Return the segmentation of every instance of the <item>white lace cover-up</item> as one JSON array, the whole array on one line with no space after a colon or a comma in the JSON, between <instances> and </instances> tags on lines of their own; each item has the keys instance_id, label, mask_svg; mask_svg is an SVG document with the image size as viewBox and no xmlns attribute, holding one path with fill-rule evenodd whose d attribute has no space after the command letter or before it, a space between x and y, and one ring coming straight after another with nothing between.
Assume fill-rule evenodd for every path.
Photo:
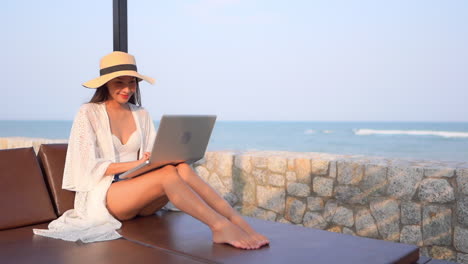
<instances>
[{"instance_id":1,"label":"white lace cover-up","mask_svg":"<svg viewBox=\"0 0 468 264\"><path fill-rule=\"evenodd\" d=\"M68 190L76 192L74 204L74 209L69 210L48 225L48 229L34 229L33 234L71 241L76 241L80 240L84 243L117 239L122 236L116 231L122 224L108 212L106 205L106 195L114 175L103 176L109 164L116 162L115 151L108 116L104 103L88 103L82 105L74 121L70 135L65 164L62 188ZM153 122L145 109L129 103L136 125L137 132L141 138L139 158L141 158L144 152L150 152L155 138L155 130Z\"/></svg>"}]
</instances>

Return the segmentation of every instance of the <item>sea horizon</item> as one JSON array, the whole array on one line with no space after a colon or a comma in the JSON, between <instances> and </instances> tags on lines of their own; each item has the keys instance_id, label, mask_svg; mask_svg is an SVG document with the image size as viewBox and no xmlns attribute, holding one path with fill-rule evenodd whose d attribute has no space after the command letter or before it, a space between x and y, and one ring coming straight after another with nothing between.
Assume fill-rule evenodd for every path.
<instances>
[{"instance_id":1,"label":"sea horizon","mask_svg":"<svg viewBox=\"0 0 468 264\"><path fill-rule=\"evenodd\" d=\"M364 123L368 122L369 123L467 123L468 125L468 121L430 121L418 120L414 121L410 120L270 120L266 119L252 120L230 120L228 119L224 120L218 118L215 122L323 122L328 123L328 122L351 123L358 123L356 122ZM68 120L62 119L0 119L0 122L5 121L49 121L68 122L72 122L72 119ZM154 122L158 122L158 120L153 120Z\"/></svg>"},{"instance_id":2,"label":"sea horizon","mask_svg":"<svg viewBox=\"0 0 468 264\"><path fill-rule=\"evenodd\" d=\"M291 120L285 121L266 120L262 121L248 120L217 120L207 150L212 151L228 150L237 151L249 151L262 150L305 152L319 152L348 155L361 155L394 158L405 158L425 160L468 162L468 122L454 121L435 122L431 121L300 121ZM25 137L59 139L67 139L72 125L72 120L0 120L0 137ZM158 127L159 121L155 121L155 126Z\"/></svg>"}]
</instances>

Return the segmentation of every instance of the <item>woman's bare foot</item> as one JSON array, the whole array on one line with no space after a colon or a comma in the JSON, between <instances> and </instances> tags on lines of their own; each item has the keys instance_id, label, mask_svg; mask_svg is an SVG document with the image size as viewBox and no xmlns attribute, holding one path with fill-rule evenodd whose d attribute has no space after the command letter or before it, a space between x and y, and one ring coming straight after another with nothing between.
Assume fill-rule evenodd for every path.
<instances>
[{"instance_id":1,"label":"woman's bare foot","mask_svg":"<svg viewBox=\"0 0 468 264\"><path fill-rule=\"evenodd\" d=\"M246 249L256 249L260 247L258 243L245 232L240 228L226 219L226 220L216 225L212 228L213 238L214 243L226 243L231 245L237 248Z\"/></svg>"},{"instance_id":2,"label":"woman's bare foot","mask_svg":"<svg viewBox=\"0 0 468 264\"><path fill-rule=\"evenodd\" d=\"M238 226L243 230L258 243L261 247L270 243L269 239L261 234L257 232L239 215L234 215L229 220L233 223Z\"/></svg>"}]
</instances>

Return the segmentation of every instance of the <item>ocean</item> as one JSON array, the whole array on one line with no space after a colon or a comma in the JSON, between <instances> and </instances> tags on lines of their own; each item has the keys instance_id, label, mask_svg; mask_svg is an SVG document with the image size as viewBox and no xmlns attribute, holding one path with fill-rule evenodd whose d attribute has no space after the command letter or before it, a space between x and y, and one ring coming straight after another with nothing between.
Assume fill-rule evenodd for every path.
<instances>
[{"instance_id":1,"label":"ocean","mask_svg":"<svg viewBox=\"0 0 468 264\"><path fill-rule=\"evenodd\" d=\"M300 122L278 121L217 121L208 147L208 151L225 150L241 151L250 150L275 150L301 152L323 152L335 154L352 154L387 157L445 161L453 161L468 162L468 122L455 122L451 123L431 122ZM0 137L30 137L60 139L67 139L73 122L70 121L12 121L0 120ZM159 122L155 122L156 128Z\"/></svg>"}]
</instances>

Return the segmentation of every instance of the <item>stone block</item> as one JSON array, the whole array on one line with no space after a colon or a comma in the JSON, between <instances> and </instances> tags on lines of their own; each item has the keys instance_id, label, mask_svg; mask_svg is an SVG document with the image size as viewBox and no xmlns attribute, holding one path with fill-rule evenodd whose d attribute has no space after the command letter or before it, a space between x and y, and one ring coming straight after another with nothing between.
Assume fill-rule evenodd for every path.
<instances>
[{"instance_id":1,"label":"stone block","mask_svg":"<svg viewBox=\"0 0 468 264\"><path fill-rule=\"evenodd\" d=\"M219 177L224 186L228 192L233 192L233 177Z\"/></svg>"},{"instance_id":2,"label":"stone block","mask_svg":"<svg viewBox=\"0 0 468 264\"><path fill-rule=\"evenodd\" d=\"M374 195L379 196L384 195L386 190L387 184L387 168L386 166L370 164L366 164L364 167L364 176L360 184L362 191L368 195Z\"/></svg>"},{"instance_id":3,"label":"stone block","mask_svg":"<svg viewBox=\"0 0 468 264\"><path fill-rule=\"evenodd\" d=\"M7 138L0 138L0 149L8 149L8 145L9 139Z\"/></svg>"},{"instance_id":4,"label":"stone block","mask_svg":"<svg viewBox=\"0 0 468 264\"><path fill-rule=\"evenodd\" d=\"M418 225L407 225L402 228L400 236L400 241L401 243L410 244L416 245L420 247L423 246L421 227Z\"/></svg>"},{"instance_id":5,"label":"stone block","mask_svg":"<svg viewBox=\"0 0 468 264\"><path fill-rule=\"evenodd\" d=\"M310 184L311 182L311 164L310 159L302 158L297 158L295 161L295 170L297 179L297 183L298 182L306 184Z\"/></svg>"},{"instance_id":6,"label":"stone block","mask_svg":"<svg viewBox=\"0 0 468 264\"><path fill-rule=\"evenodd\" d=\"M256 204L256 186L254 178L239 169L235 169L233 175L232 181L234 194L238 197L240 202L243 204Z\"/></svg>"},{"instance_id":7,"label":"stone block","mask_svg":"<svg viewBox=\"0 0 468 264\"><path fill-rule=\"evenodd\" d=\"M345 207L341 207L341 206L337 208L332 220L332 222L338 225L349 227L352 227L354 224L354 216L353 211Z\"/></svg>"},{"instance_id":8,"label":"stone block","mask_svg":"<svg viewBox=\"0 0 468 264\"><path fill-rule=\"evenodd\" d=\"M283 217L281 217L276 221L278 222L288 224L293 224L291 222L287 220Z\"/></svg>"},{"instance_id":9,"label":"stone block","mask_svg":"<svg viewBox=\"0 0 468 264\"><path fill-rule=\"evenodd\" d=\"M260 169L253 169L252 174L254 178L256 183L260 185L266 185L268 182L268 171Z\"/></svg>"},{"instance_id":10,"label":"stone block","mask_svg":"<svg viewBox=\"0 0 468 264\"><path fill-rule=\"evenodd\" d=\"M234 163L237 168L245 172L250 173L252 169L252 166L250 160L251 157L246 155L236 155L234 158Z\"/></svg>"},{"instance_id":11,"label":"stone block","mask_svg":"<svg viewBox=\"0 0 468 264\"><path fill-rule=\"evenodd\" d=\"M377 227L380 234L384 240L395 241L399 241L400 237L400 231L399 227L400 217L400 211L399 206L396 200L393 199L377 198L370 202L371 213L375 219L377 223Z\"/></svg>"},{"instance_id":12,"label":"stone block","mask_svg":"<svg viewBox=\"0 0 468 264\"><path fill-rule=\"evenodd\" d=\"M284 214L285 204L285 196L286 196L284 188L269 187L257 186L256 191L257 199L259 207L273 211L280 214Z\"/></svg>"},{"instance_id":13,"label":"stone block","mask_svg":"<svg viewBox=\"0 0 468 264\"><path fill-rule=\"evenodd\" d=\"M259 211L255 213L252 217L254 217L260 219L274 222L276 218L276 214L271 211L264 210L260 211L262 209L259 209Z\"/></svg>"},{"instance_id":14,"label":"stone block","mask_svg":"<svg viewBox=\"0 0 468 264\"><path fill-rule=\"evenodd\" d=\"M454 230L454 246L457 250L462 252L464 253L468 253L468 229L457 226L456 226Z\"/></svg>"},{"instance_id":15,"label":"stone block","mask_svg":"<svg viewBox=\"0 0 468 264\"><path fill-rule=\"evenodd\" d=\"M287 172L286 173L286 180L289 182L296 182L297 180L296 173L294 172L289 171Z\"/></svg>"},{"instance_id":16,"label":"stone block","mask_svg":"<svg viewBox=\"0 0 468 264\"><path fill-rule=\"evenodd\" d=\"M222 196L229 192L225 187L219 177L216 173L212 173L209 178L208 182L211 186L214 189Z\"/></svg>"},{"instance_id":17,"label":"stone block","mask_svg":"<svg viewBox=\"0 0 468 264\"><path fill-rule=\"evenodd\" d=\"M329 171L328 176L331 178L336 179L337 175L337 162L335 161L330 161L329 166Z\"/></svg>"},{"instance_id":18,"label":"stone block","mask_svg":"<svg viewBox=\"0 0 468 264\"><path fill-rule=\"evenodd\" d=\"M215 171L220 177L232 177L233 157L233 153L227 152L219 152L217 156L216 157L216 161L217 165Z\"/></svg>"},{"instance_id":19,"label":"stone block","mask_svg":"<svg viewBox=\"0 0 468 264\"><path fill-rule=\"evenodd\" d=\"M252 156L251 159L252 165L256 168L262 169L266 169L268 164L268 158L264 156Z\"/></svg>"},{"instance_id":20,"label":"stone block","mask_svg":"<svg viewBox=\"0 0 468 264\"><path fill-rule=\"evenodd\" d=\"M283 175L279 174L270 174L268 178L269 180L269 184L273 186L284 187L285 185L285 179Z\"/></svg>"},{"instance_id":21,"label":"stone block","mask_svg":"<svg viewBox=\"0 0 468 264\"><path fill-rule=\"evenodd\" d=\"M434 246L430 249L430 256L435 259L441 259L445 260L454 261L456 260L456 252L446 247Z\"/></svg>"},{"instance_id":22,"label":"stone block","mask_svg":"<svg viewBox=\"0 0 468 264\"><path fill-rule=\"evenodd\" d=\"M463 196L459 198L457 202L457 218L459 223L464 225L468 227L468 196Z\"/></svg>"},{"instance_id":23,"label":"stone block","mask_svg":"<svg viewBox=\"0 0 468 264\"><path fill-rule=\"evenodd\" d=\"M438 205L428 205L423 207L423 222L422 226L423 230L423 239L424 245L450 245L452 236L451 226L452 218L452 210L444 206Z\"/></svg>"},{"instance_id":24,"label":"stone block","mask_svg":"<svg viewBox=\"0 0 468 264\"><path fill-rule=\"evenodd\" d=\"M239 213L243 215L242 212L243 206L241 205L237 205L232 208L234 209Z\"/></svg>"},{"instance_id":25,"label":"stone block","mask_svg":"<svg viewBox=\"0 0 468 264\"><path fill-rule=\"evenodd\" d=\"M362 180L363 176L363 165L355 162L345 161L338 161L337 164L337 179L339 184L357 184Z\"/></svg>"},{"instance_id":26,"label":"stone block","mask_svg":"<svg viewBox=\"0 0 468 264\"><path fill-rule=\"evenodd\" d=\"M319 211L323 210L324 206L323 199L319 197L307 197L307 206L308 210L313 211Z\"/></svg>"},{"instance_id":27,"label":"stone block","mask_svg":"<svg viewBox=\"0 0 468 264\"><path fill-rule=\"evenodd\" d=\"M324 219L328 222L331 222L335 213L337 209L338 205L337 201L333 200L328 200L325 205L324 212L323 210L323 215Z\"/></svg>"},{"instance_id":28,"label":"stone block","mask_svg":"<svg viewBox=\"0 0 468 264\"><path fill-rule=\"evenodd\" d=\"M297 198L288 197L286 201L286 211L285 218L293 223L298 224L302 223L302 218L303 218L306 207L305 203L300 200L296 199Z\"/></svg>"},{"instance_id":29,"label":"stone block","mask_svg":"<svg viewBox=\"0 0 468 264\"><path fill-rule=\"evenodd\" d=\"M207 152L205 155L204 160L205 158L205 164L206 168L210 171L214 171L216 167L216 153L214 152Z\"/></svg>"},{"instance_id":30,"label":"stone block","mask_svg":"<svg viewBox=\"0 0 468 264\"><path fill-rule=\"evenodd\" d=\"M405 225L419 225L421 222L421 207L418 203L406 201L401 202L401 223Z\"/></svg>"},{"instance_id":31,"label":"stone block","mask_svg":"<svg viewBox=\"0 0 468 264\"><path fill-rule=\"evenodd\" d=\"M323 177L315 177L313 181L313 190L318 196L322 196L327 197L332 196L333 192L333 182L334 180L329 178Z\"/></svg>"},{"instance_id":32,"label":"stone block","mask_svg":"<svg viewBox=\"0 0 468 264\"><path fill-rule=\"evenodd\" d=\"M420 247L420 255L423 256L430 258L428 247Z\"/></svg>"},{"instance_id":33,"label":"stone block","mask_svg":"<svg viewBox=\"0 0 468 264\"><path fill-rule=\"evenodd\" d=\"M225 194L224 193L223 198L232 206L234 206L239 200L236 195L230 192L229 192Z\"/></svg>"},{"instance_id":34,"label":"stone block","mask_svg":"<svg viewBox=\"0 0 468 264\"><path fill-rule=\"evenodd\" d=\"M232 182L233 186L233 190L234 194L238 197L240 202L243 204L245 203L250 204L255 204L256 199L255 188L255 181L253 177L237 168L235 168L233 172Z\"/></svg>"},{"instance_id":35,"label":"stone block","mask_svg":"<svg viewBox=\"0 0 468 264\"><path fill-rule=\"evenodd\" d=\"M366 194L361 191L358 187L349 185L340 185L335 188L335 196L337 200L343 203L350 204L360 204L364 205L368 202L368 198Z\"/></svg>"},{"instance_id":36,"label":"stone block","mask_svg":"<svg viewBox=\"0 0 468 264\"><path fill-rule=\"evenodd\" d=\"M327 225L327 223L320 213L313 212L306 212L303 219L303 226L311 228L321 229L325 229L325 228Z\"/></svg>"},{"instance_id":37,"label":"stone block","mask_svg":"<svg viewBox=\"0 0 468 264\"><path fill-rule=\"evenodd\" d=\"M424 176L427 177L453 177L455 172L456 171L452 168L442 167L426 167L428 168L424 168Z\"/></svg>"},{"instance_id":38,"label":"stone block","mask_svg":"<svg viewBox=\"0 0 468 264\"><path fill-rule=\"evenodd\" d=\"M434 203L444 203L452 201L455 199L454 195L454 191L447 180L443 179L433 179L430 178L422 180L419 190L419 199L423 201Z\"/></svg>"},{"instance_id":39,"label":"stone block","mask_svg":"<svg viewBox=\"0 0 468 264\"><path fill-rule=\"evenodd\" d=\"M269 221L275 221L277 215L273 212L259 208L255 206L242 206L239 211L242 215L256 218Z\"/></svg>"},{"instance_id":40,"label":"stone block","mask_svg":"<svg viewBox=\"0 0 468 264\"><path fill-rule=\"evenodd\" d=\"M468 264L468 254L458 253L457 254L457 263L466 264Z\"/></svg>"},{"instance_id":41,"label":"stone block","mask_svg":"<svg viewBox=\"0 0 468 264\"><path fill-rule=\"evenodd\" d=\"M371 214L369 210L364 208L357 211L356 216L356 231L359 236L367 237L372 238L378 238L378 231L374 219Z\"/></svg>"},{"instance_id":42,"label":"stone block","mask_svg":"<svg viewBox=\"0 0 468 264\"><path fill-rule=\"evenodd\" d=\"M288 183L287 186L287 191L289 195L301 197L306 197L310 195L310 188L307 184L299 183Z\"/></svg>"},{"instance_id":43,"label":"stone block","mask_svg":"<svg viewBox=\"0 0 468 264\"><path fill-rule=\"evenodd\" d=\"M356 234L352 229L345 227L344 227L342 231L343 234L351 235L355 236Z\"/></svg>"},{"instance_id":44,"label":"stone block","mask_svg":"<svg viewBox=\"0 0 468 264\"><path fill-rule=\"evenodd\" d=\"M292 171L296 170L295 169L295 158L288 158L287 163L287 170Z\"/></svg>"},{"instance_id":45,"label":"stone block","mask_svg":"<svg viewBox=\"0 0 468 264\"><path fill-rule=\"evenodd\" d=\"M468 169L457 169L456 174L457 174L456 178L459 191L461 193L465 195L468 195Z\"/></svg>"},{"instance_id":46,"label":"stone block","mask_svg":"<svg viewBox=\"0 0 468 264\"><path fill-rule=\"evenodd\" d=\"M342 228L339 226L333 226L325 230L327 231L336 233L340 233L342 232Z\"/></svg>"},{"instance_id":47,"label":"stone block","mask_svg":"<svg viewBox=\"0 0 468 264\"><path fill-rule=\"evenodd\" d=\"M284 174L286 172L287 166L287 159L283 157L279 156L272 156L268 158L268 169L273 172L276 173L280 173Z\"/></svg>"},{"instance_id":48,"label":"stone block","mask_svg":"<svg viewBox=\"0 0 468 264\"><path fill-rule=\"evenodd\" d=\"M329 164L330 162L327 160L311 160L311 173L314 175L319 175L324 176L328 174Z\"/></svg>"},{"instance_id":49,"label":"stone block","mask_svg":"<svg viewBox=\"0 0 468 264\"><path fill-rule=\"evenodd\" d=\"M399 198L405 200L411 200L415 193L422 179L423 175L423 169L415 167L398 167L392 166L388 168L387 178L389 184L387 188L387 194L392 197Z\"/></svg>"}]
</instances>

